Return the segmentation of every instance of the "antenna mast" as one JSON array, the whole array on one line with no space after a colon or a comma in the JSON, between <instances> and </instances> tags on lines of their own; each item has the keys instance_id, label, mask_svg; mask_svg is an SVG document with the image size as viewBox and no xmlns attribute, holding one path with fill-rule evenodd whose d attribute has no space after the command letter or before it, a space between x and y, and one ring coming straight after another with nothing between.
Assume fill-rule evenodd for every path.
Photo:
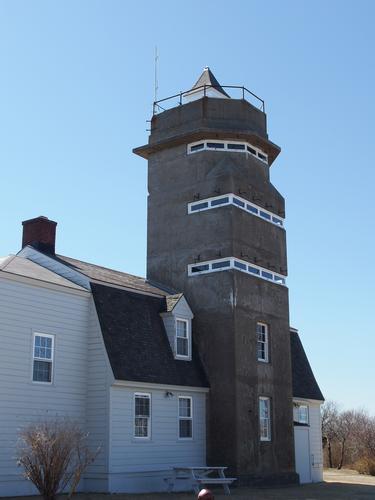
<instances>
[{"instance_id":1,"label":"antenna mast","mask_svg":"<svg viewBox=\"0 0 375 500\"><path fill-rule=\"evenodd\" d=\"M158 60L159 58L158 53L158 49L156 45L155 47L155 54L154 81L154 102L158 101L157 100L158 94Z\"/></svg>"}]
</instances>

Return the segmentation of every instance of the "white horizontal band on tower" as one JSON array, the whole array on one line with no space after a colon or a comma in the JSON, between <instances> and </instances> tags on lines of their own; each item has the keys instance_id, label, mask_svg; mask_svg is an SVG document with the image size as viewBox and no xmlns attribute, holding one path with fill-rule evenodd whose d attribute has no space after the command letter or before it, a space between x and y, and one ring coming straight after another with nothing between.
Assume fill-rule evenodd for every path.
<instances>
[{"instance_id":1,"label":"white horizontal band on tower","mask_svg":"<svg viewBox=\"0 0 375 500\"><path fill-rule=\"evenodd\" d=\"M262 267L234 257L227 257L188 265L188 276L192 276L234 269L279 285L286 286L286 280L285 276L281 275Z\"/></svg>"},{"instance_id":2,"label":"white horizontal band on tower","mask_svg":"<svg viewBox=\"0 0 375 500\"><path fill-rule=\"evenodd\" d=\"M190 214L228 205L233 205L251 214L261 218L279 227L284 227L284 221L285 219L275 215L271 212L243 198L232 193L228 193L219 196L202 199L198 201L189 203L188 206L188 214Z\"/></svg>"},{"instance_id":3,"label":"white horizontal band on tower","mask_svg":"<svg viewBox=\"0 0 375 500\"><path fill-rule=\"evenodd\" d=\"M215 151L234 152L250 154L268 165L268 155L264 151L257 147L249 143L244 141L228 140L206 139L201 140L193 143L188 144L187 149L188 154L192 154L201 151L208 150Z\"/></svg>"}]
</instances>

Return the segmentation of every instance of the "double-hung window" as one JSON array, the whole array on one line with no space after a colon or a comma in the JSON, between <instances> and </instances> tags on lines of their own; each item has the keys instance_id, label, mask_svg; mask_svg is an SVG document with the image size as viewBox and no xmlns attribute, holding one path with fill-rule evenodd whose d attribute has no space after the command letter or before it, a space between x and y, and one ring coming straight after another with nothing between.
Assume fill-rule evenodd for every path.
<instances>
[{"instance_id":1,"label":"double-hung window","mask_svg":"<svg viewBox=\"0 0 375 500\"><path fill-rule=\"evenodd\" d=\"M33 371L32 380L36 382L48 383L52 382L54 347L54 337L50 335L38 333L34 333L33 338Z\"/></svg>"},{"instance_id":2,"label":"double-hung window","mask_svg":"<svg viewBox=\"0 0 375 500\"><path fill-rule=\"evenodd\" d=\"M260 441L271 441L271 415L270 398L266 397L259 397L259 414L260 436Z\"/></svg>"},{"instance_id":3,"label":"double-hung window","mask_svg":"<svg viewBox=\"0 0 375 500\"><path fill-rule=\"evenodd\" d=\"M189 320L183 319L176 319L176 357L190 358L190 339L189 324Z\"/></svg>"},{"instance_id":4,"label":"double-hung window","mask_svg":"<svg viewBox=\"0 0 375 500\"><path fill-rule=\"evenodd\" d=\"M267 363L269 360L269 344L268 325L264 323L258 322L256 327L257 341L257 357L258 361Z\"/></svg>"},{"instance_id":5,"label":"double-hung window","mask_svg":"<svg viewBox=\"0 0 375 500\"><path fill-rule=\"evenodd\" d=\"M151 435L151 395L143 393L135 393L134 398L134 437L139 438L148 439Z\"/></svg>"},{"instance_id":6,"label":"double-hung window","mask_svg":"<svg viewBox=\"0 0 375 500\"><path fill-rule=\"evenodd\" d=\"M179 428L179 439L191 439L193 434L193 427L192 404L192 397L179 396L178 401Z\"/></svg>"}]
</instances>

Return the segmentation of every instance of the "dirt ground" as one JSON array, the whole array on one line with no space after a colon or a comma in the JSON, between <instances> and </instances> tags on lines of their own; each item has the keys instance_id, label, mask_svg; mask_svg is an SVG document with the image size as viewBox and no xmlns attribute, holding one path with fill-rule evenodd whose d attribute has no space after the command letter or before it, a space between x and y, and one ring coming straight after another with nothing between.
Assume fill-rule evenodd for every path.
<instances>
[{"instance_id":1,"label":"dirt ground","mask_svg":"<svg viewBox=\"0 0 375 500\"><path fill-rule=\"evenodd\" d=\"M327 470L324 474L324 482L320 483L298 486L278 488L259 489L241 488L233 488L231 497L235 500L330 500L375 500L375 477L360 475L353 471L345 470L341 471L333 470ZM137 495L123 494L113 495L91 494L82 494L74 496L76 500L176 500L190 500L194 499L193 493L189 494L166 493L164 494L147 494ZM215 490L215 500L221 500L228 499L222 492L222 490ZM40 497L17 497L17 500L40 500ZM63 495L60 500L67 499ZM8 498L2 498L2 500L12 500Z\"/></svg>"}]
</instances>

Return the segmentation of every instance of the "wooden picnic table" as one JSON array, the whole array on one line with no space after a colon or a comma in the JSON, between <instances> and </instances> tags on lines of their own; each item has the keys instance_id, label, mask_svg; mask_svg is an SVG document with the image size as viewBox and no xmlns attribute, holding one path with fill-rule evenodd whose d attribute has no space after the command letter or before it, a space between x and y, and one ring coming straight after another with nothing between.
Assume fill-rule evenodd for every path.
<instances>
[{"instance_id":1,"label":"wooden picnic table","mask_svg":"<svg viewBox=\"0 0 375 500\"><path fill-rule=\"evenodd\" d=\"M181 479L187 479L191 481L192 487L196 495L204 485L222 485L226 494L230 496L229 484L233 483L237 478L226 478L224 472L228 467L214 466L215 467L206 466L198 466L200 467L191 466L187 467L179 466L177 467L173 467L173 475L169 480L168 491L172 492L177 481ZM216 474L216 476L209 477L210 474Z\"/></svg>"}]
</instances>

